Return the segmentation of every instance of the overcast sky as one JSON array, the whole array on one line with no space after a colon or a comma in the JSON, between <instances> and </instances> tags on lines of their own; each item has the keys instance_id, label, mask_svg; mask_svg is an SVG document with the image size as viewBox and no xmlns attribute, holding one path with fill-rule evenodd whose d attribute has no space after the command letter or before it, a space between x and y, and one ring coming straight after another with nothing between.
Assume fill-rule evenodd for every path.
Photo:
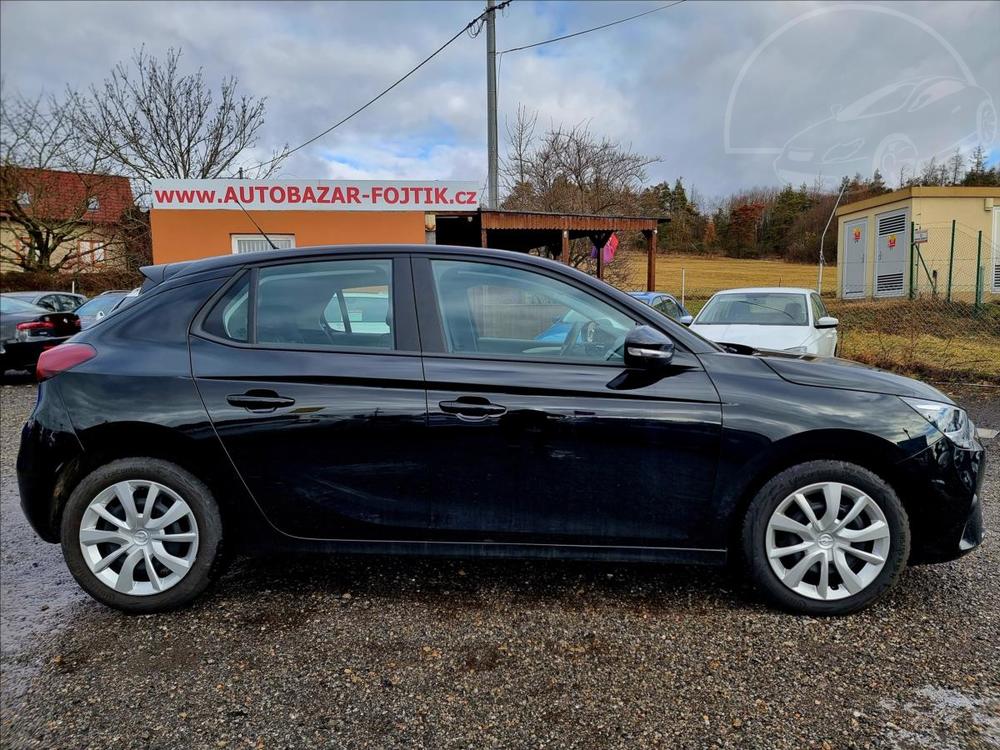
<instances>
[{"instance_id":1,"label":"overcast sky","mask_svg":"<svg viewBox=\"0 0 1000 750\"><path fill-rule=\"evenodd\" d=\"M519 103L539 113L539 124L589 122L593 133L612 137L661 160L648 170L651 181L681 177L707 198L746 187L871 170L874 163L896 163L984 143L997 161L996 107L1000 107L1000 3L712 3L692 1L579 38L502 56L499 81L500 131ZM483 10L481 2L212 3L208 2L79 3L3 2L0 29L0 62L5 88L29 93L100 82L112 66L141 44L157 55L171 46L183 48L185 66L202 66L213 84L234 73L247 93L268 97L268 113L259 156L285 142L295 146L344 116L413 66ZM304 178L458 178L485 181L485 36L464 36L371 109L286 161L281 176ZM597 25L665 4L661 2L539 2L515 0L497 20L497 49L511 48Z\"/></svg>"}]
</instances>

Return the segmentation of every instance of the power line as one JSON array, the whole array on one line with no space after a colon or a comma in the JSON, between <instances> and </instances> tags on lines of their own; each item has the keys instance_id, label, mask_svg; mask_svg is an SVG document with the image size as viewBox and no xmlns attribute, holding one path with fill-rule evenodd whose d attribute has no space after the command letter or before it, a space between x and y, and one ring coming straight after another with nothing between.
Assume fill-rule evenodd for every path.
<instances>
[{"instance_id":1,"label":"power line","mask_svg":"<svg viewBox=\"0 0 1000 750\"><path fill-rule=\"evenodd\" d=\"M467 24L443 44L404 75L374 97L342 119L320 133L297 146L269 160L257 164L254 168L270 165L279 160L283 159L320 139L350 120L375 103L411 76L478 23L484 19L492 10L500 10L508 6L513 0L505 0L492 9L485 11Z\"/></svg>"},{"instance_id":2,"label":"power line","mask_svg":"<svg viewBox=\"0 0 1000 750\"><path fill-rule=\"evenodd\" d=\"M555 42L564 40L607 28L663 10L671 8L686 1L684 0L674 0L676 1L627 17L623 18L591 28L526 45L508 49L502 51L500 55L532 48Z\"/></svg>"}]
</instances>

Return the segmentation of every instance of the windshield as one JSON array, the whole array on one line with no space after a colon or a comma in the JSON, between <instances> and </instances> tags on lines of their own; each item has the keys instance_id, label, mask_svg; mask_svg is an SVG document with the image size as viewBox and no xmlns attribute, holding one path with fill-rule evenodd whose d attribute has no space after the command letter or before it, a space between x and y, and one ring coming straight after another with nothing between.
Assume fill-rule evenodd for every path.
<instances>
[{"instance_id":1,"label":"windshield","mask_svg":"<svg viewBox=\"0 0 1000 750\"><path fill-rule=\"evenodd\" d=\"M77 315L84 316L95 316L102 312L106 314L126 295L123 294L103 294L87 302L80 307L75 311Z\"/></svg>"},{"instance_id":2,"label":"windshield","mask_svg":"<svg viewBox=\"0 0 1000 750\"><path fill-rule=\"evenodd\" d=\"M44 313L51 312L28 302L8 296L0 296L0 312L7 313Z\"/></svg>"},{"instance_id":3,"label":"windshield","mask_svg":"<svg viewBox=\"0 0 1000 750\"><path fill-rule=\"evenodd\" d=\"M803 326L808 325L805 296L797 293L743 293L721 294L712 298L701 311L694 322L697 325L755 325L778 326Z\"/></svg>"}]
</instances>

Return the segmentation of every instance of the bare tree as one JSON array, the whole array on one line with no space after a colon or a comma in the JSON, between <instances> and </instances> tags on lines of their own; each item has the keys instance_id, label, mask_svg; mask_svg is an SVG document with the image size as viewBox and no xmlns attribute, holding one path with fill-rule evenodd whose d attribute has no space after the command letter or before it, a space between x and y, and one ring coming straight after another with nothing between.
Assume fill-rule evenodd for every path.
<instances>
[{"instance_id":1,"label":"bare tree","mask_svg":"<svg viewBox=\"0 0 1000 750\"><path fill-rule=\"evenodd\" d=\"M287 155L287 145L262 164L246 165L247 153L257 145L260 130L264 124L266 99L241 95L236 76L222 80L217 103L201 68L191 74L180 70L181 50L171 48L162 61L140 48L134 52L131 64L118 63L101 86L91 86L87 93L69 92L74 105L74 124L89 147L101 158L113 163L117 171L130 177L141 194L145 194L150 180L160 178L202 179L235 177L242 167L249 177L260 178L272 175Z\"/></svg>"},{"instance_id":2,"label":"bare tree","mask_svg":"<svg viewBox=\"0 0 1000 750\"><path fill-rule=\"evenodd\" d=\"M508 148L503 164L503 171L507 196L504 202L505 207L525 210L558 211L596 214L625 213L637 210L639 193L646 178L645 167L659 160L634 153L630 147L591 133L588 126L582 123L572 127L553 125L539 138L535 134L537 116L519 106L515 123L507 126Z\"/></svg>"},{"instance_id":3,"label":"bare tree","mask_svg":"<svg viewBox=\"0 0 1000 750\"><path fill-rule=\"evenodd\" d=\"M113 216L112 206L132 202L128 187L101 172L100 160L82 142L73 125L72 105L43 94L31 100L17 94L10 97L3 96L0 108L0 215L4 222L4 231L0 232L0 246L5 261L26 271L51 271L79 267L104 256L109 247L120 243L120 216ZM111 205L101 205L102 198L110 194L120 199Z\"/></svg>"}]
</instances>

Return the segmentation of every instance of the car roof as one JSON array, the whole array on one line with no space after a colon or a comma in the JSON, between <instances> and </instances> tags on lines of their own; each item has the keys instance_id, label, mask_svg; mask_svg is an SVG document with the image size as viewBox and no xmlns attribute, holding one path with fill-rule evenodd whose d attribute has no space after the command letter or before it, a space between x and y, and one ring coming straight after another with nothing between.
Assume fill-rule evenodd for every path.
<instances>
[{"instance_id":1,"label":"car roof","mask_svg":"<svg viewBox=\"0 0 1000 750\"><path fill-rule=\"evenodd\" d=\"M631 296L638 299L643 299L663 295L670 296L669 294L664 292L650 291L631 291L633 292L626 292Z\"/></svg>"},{"instance_id":2,"label":"car roof","mask_svg":"<svg viewBox=\"0 0 1000 750\"><path fill-rule=\"evenodd\" d=\"M751 287L747 288L738 288L722 290L712 296L717 296L725 294L746 293L766 293L807 294L815 293L815 289L787 287Z\"/></svg>"},{"instance_id":3,"label":"car roof","mask_svg":"<svg viewBox=\"0 0 1000 750\"><path fill-rule=\"evenodd\" d=\"M547 266L554 261L520 252L480 247L418 244L359 244L355 245L334 245L293 248L282 250L268 250L257 253L230 254L168 264L141 267L141 273L155 285L179 275L187 276L193 274L251 264L327 256L331 254L374 253L396 253L438 255L460 255L514 259L536 265Z\"/></svg>"},{"instance_id":4,"label":"car roof","mask_svg":"<svg viewBox=\"0 0 1000 750\"><path fill-rule=\"evenodd\" d=\"M72 292L57 290L44 291L25 291L11 292L3 293L7 296L22 299L33 299L52 294L58 294L79 297L83 296L83 295Z\"/></svg>"}]
</instances>

